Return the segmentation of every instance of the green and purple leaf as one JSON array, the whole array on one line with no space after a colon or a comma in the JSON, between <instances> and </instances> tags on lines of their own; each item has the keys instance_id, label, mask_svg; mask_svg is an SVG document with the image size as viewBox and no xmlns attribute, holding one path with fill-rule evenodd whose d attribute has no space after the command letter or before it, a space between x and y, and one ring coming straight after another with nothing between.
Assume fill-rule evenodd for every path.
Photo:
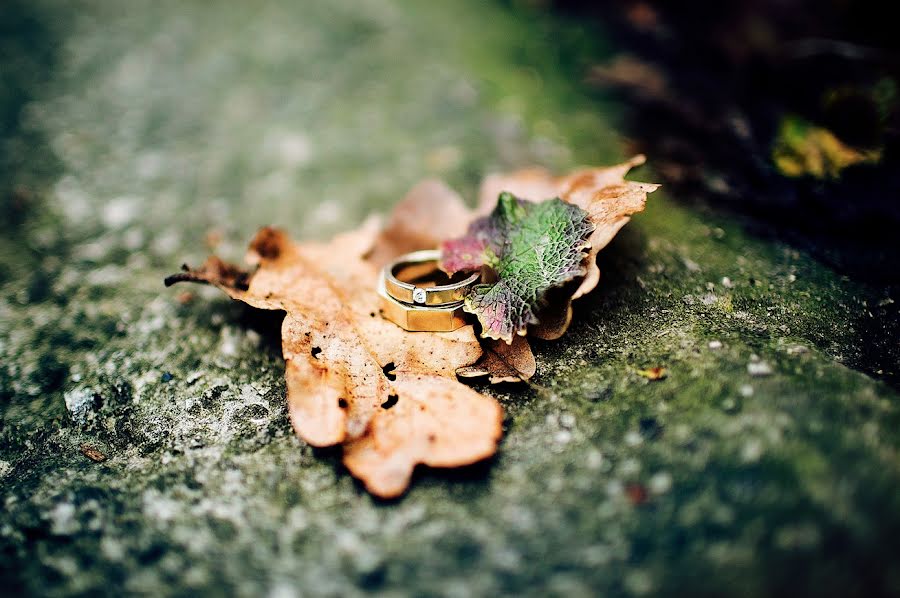
<instances>
[{"instance_id":1,"label":"green and purple leaf","mask_svg":"<svg viewBox=\"0 0 900 598\"><path fill-rule=\"evenodd\" d=\"M512 342L513 334L524 334L528 325L538 323L537 312L543 303L547 291L585 274L583 262L591 233L595 229L585 210L556 198L537 203L522 200L507 192L499 194L497 206L490 215L474 220L464 237L442 243L441 268L450 274L475 271L485 266L494 273L494 282L475 285L465 299L465 310L476 315L482 324L482 336Z\"/></svg>"}]
</instances>

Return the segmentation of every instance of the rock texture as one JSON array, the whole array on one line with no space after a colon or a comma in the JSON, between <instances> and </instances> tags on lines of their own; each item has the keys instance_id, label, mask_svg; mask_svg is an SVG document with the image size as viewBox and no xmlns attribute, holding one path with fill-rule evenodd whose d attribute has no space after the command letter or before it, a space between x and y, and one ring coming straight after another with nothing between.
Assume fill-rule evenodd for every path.
<instances>
[{"instance_id":1,"label":"rock texture","mask_svg":"<svg viewBox=\"0 0 900 598\"><path fill-rule=\"evenodd\" d=\"M488 171L536 163L555 168L615 162L627 153L615 131L616 105L582 96L575 85L579 56L603 52L602 41L580 25L513 13L488 3L419 3L389 0L250 3L88 1L76 4L11 0L0 15L4 86L0 92L2 224L0 265L0 585L4 593L288 596L463 595L870 595L900 593L900 493L897 290L866 287L840 276L789 246L748 236L736 222L686 209L659 194L599 257L602 276L598 291L576 304L574 325L561 341L534 343L538 369L533 385L489 388L507 412L506 434L496 460L458 472L423 471L403 500L376 502L340 470L340 454L313 451L293 437L286 414L277 321L202 289L164 290L161 280L183 261L199 263L210 248L236 260L257 227L274 222L299 235L325 237L390 206L424 175L442 176L474 198L477 181ZM652 381L638 371L665 366L667 377Z\"/></svg>"}]
</instances>

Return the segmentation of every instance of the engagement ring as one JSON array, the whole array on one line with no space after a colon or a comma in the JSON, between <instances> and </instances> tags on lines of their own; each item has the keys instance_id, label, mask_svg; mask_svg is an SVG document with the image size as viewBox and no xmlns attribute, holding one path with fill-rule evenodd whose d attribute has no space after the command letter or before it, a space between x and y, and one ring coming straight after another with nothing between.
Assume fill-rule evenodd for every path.
<instances>
[{"instance_id":1,"label":"engagement ring","mask_svg":"<svg viewBox=\"0 0 900 598\"><path fill-rule=\"evenodd\" d=\"M424 250L406 254L386 266L382 271L378 285L382 316L408 331L450 332L466 325L463 301L464 293L479 281L480 273L473 274L462 280L451 279L443 284L434 284L448 277L437 268L440 250Z\"/></svg>"},{"instance_id":2,"label":"engagement ring","mask_svg":"<svg viewBox=\"0 0 900 598\"><path fill-rule=\"evenodd\" d=\"M418 285L414 283L436 273L446 277L437 270L436 264L440 258L440 250L423 250L406 254L386 266L383 273L383 279L387 293L398 301L411 304L432 306L445 305L461 301L469 288L478 282L481 274L475 273L460 281L451 280L448 284L436 285Z\"/></svg>"}]
</instances>

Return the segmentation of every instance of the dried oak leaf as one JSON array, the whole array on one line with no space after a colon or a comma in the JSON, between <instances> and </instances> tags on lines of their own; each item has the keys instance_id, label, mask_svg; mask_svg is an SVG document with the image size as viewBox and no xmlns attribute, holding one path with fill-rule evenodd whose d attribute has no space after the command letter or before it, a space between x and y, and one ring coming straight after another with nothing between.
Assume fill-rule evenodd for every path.
<instances>
[{"instance_id":1,"label":"dried oak leaf","mask_svg":"<svg viewBox=\"0 0 900 598\"><path fill-rule=\"evenodd\" d=\"M531 333L548 329L561 336L571 317L570 300L592 289L600 276L594 261L597 249L606 244L656 186L623 182L624 173L643 160L638 158L616 167L583 171L557 179L539 169L486 179L478 212L469 211L457 194L439 182L427 181L414 188L394 211L384 229L374 218L358 229L325 243L292 243L284 233L270 228L262 229L251 244L247 258L252 268L247 270L228 264L213 255L202 267L169 277L166 284L189 281L213 284L234 298L258 308L286 311L282 333L290 419L298 436L317 447L343 443L345 465L374 495L394 497L405 491L416 463L448 468L476 462L494 454L501 434L502 410L497 402L459 383L455 377L489 376L491 383L527 379L535 373L535 359L525 338L516 335L511 344L494 340L478 341L471 325L447 334L408 333L377 316L377 296L373 289L378 267L403 252L434 247L449 237L461 236L476 215L488 213L500 190L507 190L525 199L544 199L557 196L587 212L593 231L587 241L592 246L582 260L584 274L549 292L556 295L538 315L541 322ZM490 206L483 198L492 194Z\"/></svg>"},{"instance_id":2,"label":"dried oak leaf","mask_svg":"<svg viewBox=\"0 0 900 598\"><path fill-rule=\"evenodd\" d=\"M455 380L455 370L476 362L483 353L471 325L450 333L432 334L410 333L377 316L378 300L374 290L377 268L362 258L370 251L380 231L377 221L370 221L357 230L337 237L327 243L293 243L283 232L269 227L261 230L251 244L247 259L256 269L247 273L212 256L201 268L170 277L165 283L192 281L214 284L233 298L258 308L286 311L282 332L290 420L298 436L315 447L345 443L344 463L377 496L392 497L403 493L417 463L451 467L469 464L493 455L501 435L502 411L498 403Z\"/></svg>"},{"instance_id":3,"label":"dried oak leaf","mask_svg":"<svg viewBox=\"0 0 900 598\"><path fill-rule=\"evenodd\" d=\"M549 340L556 339L564 334L572 320L572 301L592 291L600 280L600 270L597 266L597 252L604 248L630 219L631 215L644 209L648 194L658 189L659 185L624 180L625 176L631 169L644 163L645 157L640 155L615 166L579 170L557 178L544 169L529 169L503 175L493 175L486 178L481 187L477 212L483 216L491 211L499 195L506 192L525 200L541 202L550 198L558 198L585 211L593 230L587 240L588 248L581 262L583 273L560 286L550 288L543 306L534 316L539 323L531 325L528 331L530 335Z\"/></svg>"}]
</instances>

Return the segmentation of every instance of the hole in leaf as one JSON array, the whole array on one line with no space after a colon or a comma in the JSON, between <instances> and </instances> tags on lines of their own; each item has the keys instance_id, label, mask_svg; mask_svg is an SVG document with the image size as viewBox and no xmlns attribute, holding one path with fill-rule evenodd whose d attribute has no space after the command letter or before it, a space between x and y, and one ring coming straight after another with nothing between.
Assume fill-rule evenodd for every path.
<instances>
[{"instance_id":1,"label":"hole in leaf","mask_svg":"<svg viewBox=\"0 0 900 598\"><path fill-rule=\"evenodd\" d=\"M396 405L399 399L398 395L393 394L388 396L388 399L384 403L380 404L383 409L389 409Z\"/></svg>"},{"instance_id":2,"label":"hole in leaf","mask_svg":"<svg viewBox=\"0 0 900 598\"><path fill-rule=\"evenodd\" d=\"M314 358L318 358L318 355L322 352L321 348L313 346L311 350L311 354Z\"/></svg>"},{"instance_id":3,"label":"hole in leaf","mask_svg":"<svg viewBox=\"0 0 900 598\"><path fill-rule=\"evenodd\" d=\"M344 409L346 409L349 405L346 399L342 398L338 398L338 404L339 408Z\"/></svg>"},{"instance_id":4,"label":"hole in leaf","mask_svg":"<svg viewBox=\"0 0 900 598\"><path fill-rule=\"evenodd\" d=\"M390 362L384 365L382 369L385 376L391 381L396 381L396 373L394 373L395 366L394 362Z\"/></svg>"}]
</instances>

